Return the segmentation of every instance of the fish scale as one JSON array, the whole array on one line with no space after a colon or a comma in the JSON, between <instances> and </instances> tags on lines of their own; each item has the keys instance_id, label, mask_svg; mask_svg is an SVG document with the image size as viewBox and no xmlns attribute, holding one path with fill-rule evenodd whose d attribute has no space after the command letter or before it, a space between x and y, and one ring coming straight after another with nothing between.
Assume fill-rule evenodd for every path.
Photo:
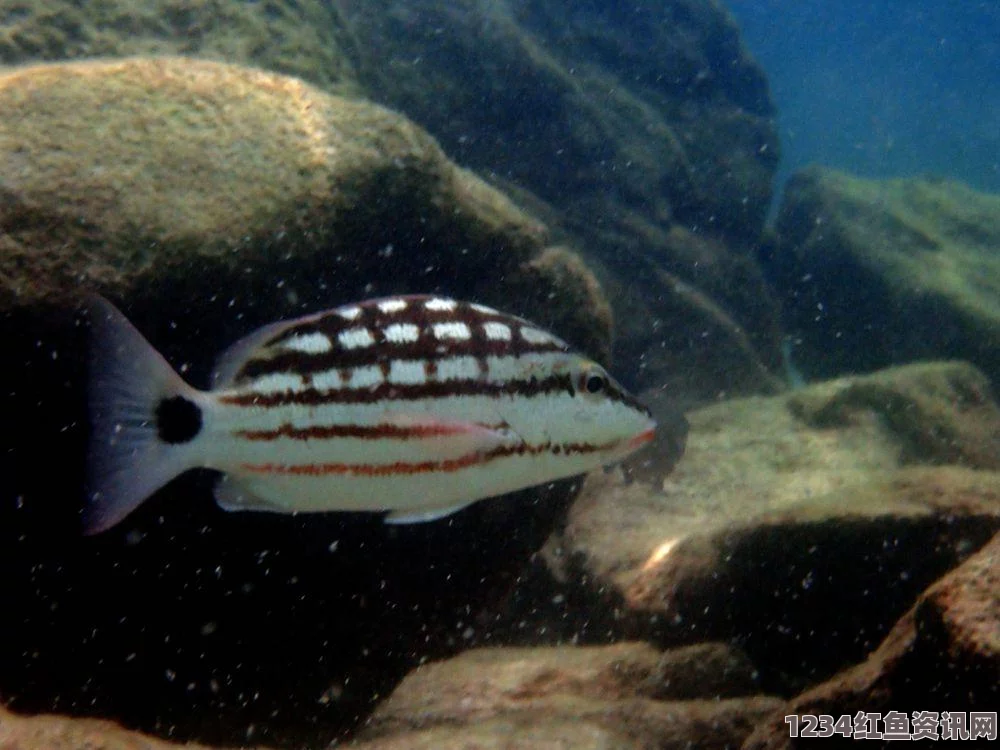
<instances>
[{"instance_id":1,"label":"fish scale","mask_svg":"<svg viewBox=\"0 0 1000 750\"><path fill-rule=\"evenodd\" d=\"M194 467L217 469L226 475L215 491L218 504L228 510L389 512L387 521L403 523L437 519L480 499L580 473L624 457L653 438L654 425L647 410L595 363L570 349L562 340L523 319L480 305L437 296L402 296L366 301L266 326L230 347L221 357L210 392L190 388L112 305L98 298L91 303L94 344L91 393L92 439L86 531L97 532L111 527L174 476Z\"/></svg>"}]
</instances>

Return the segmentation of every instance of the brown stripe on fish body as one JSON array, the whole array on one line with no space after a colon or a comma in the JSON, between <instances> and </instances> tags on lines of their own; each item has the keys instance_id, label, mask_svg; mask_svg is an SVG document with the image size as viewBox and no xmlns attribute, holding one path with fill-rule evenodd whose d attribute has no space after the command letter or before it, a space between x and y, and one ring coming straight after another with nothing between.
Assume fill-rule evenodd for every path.
<instances>
[{"instance_id":1,"label":"brown stripe on fish body","mask_svg":"<svg viewBox=\"0 0 1000 750\"><path fill-rule=\"evenodd\" d=\"M306 375L335 367L353 367L399 359L434 361L441 358L463 355L482 357L568 351L567 344L515 316L508 316L477 305L440 298L419 296L391 298L338 308L318 318L288 329L266 343L259 355L248 360L233 380L237 386L261 376L283 372Z\"/></svg>"},{"instance_id":2,"label":"brown stripe on fish body","mask_svg":"<svg viewBox=\"0 0 1000 750\"><path fill-rule=\"evenodd\" d=\"M413 462L398 461L384 464L312 463L301 464L247 463L239 465L239 471L251 474L311 476L346 475L363 477L400 476L434 473L452 473L475 466L487 464L500 459L516 455L567 454L585 454L614 449L615 443L593 445L581 443L563 444L558 445L559 451L551 442L539 445L501 446L488 451L469 453L452 459L432 460Z\"/></svg>"},{"instance_id":3,"label":"brown stripe on fish body","mask_svg":"<svg viewBox=\"0 0 1000 750\"><path fill-rule=\"evenodd\" d=\"M265 377L279 380L284 387L263 388L260 381L251 382L248 390L231 390L219 395L219 402L226 406L272 408L292 405L317 406L343 404L370 404L383 401L445 398L455 396L484 396L490 398L513 396L529 398L563 392L573 397L582 384L575 382L572 375L566 372L550 374L542 378L513 373L507 377L498 376L503 370L497 361L471 356L478 370L475 377L439 379L438 375L447 376L440 368L455 359L381 362L378 367L345 368L304 376L287 373L274 373ZM649 409L609 378L603 397L630 407L650 416ZM411 366L413 373L412 383L392 382L393 368L402 365ZM504 357L499 363L517 365L515 357ZM358 368L370 379L358 384ZM331 386L330 372L336 375Z\"/></svg>"},{"instance_id":4,"label":"brown stripe on fish body","mask_svg":"<svg viewBox=\"0 0 1000 750\"><path fill-rule=\"evenodd\" d=\"M219 403L229 406L261 408L271 408L292 405L318 406L330 404L366 404L381 401L395 401L402 402L423 399L436 399L463 396L485 396L489 397L512 396L528 398L562 392L575 395L575 385L570 374L557 374L539 378L494 382L488 382L481 380L429 381L411 384L382 383L371 388L319 390L312 388L265 393L230 391L219 396Z\"/></svg>"},{"instance_id":5,"label":"brown stripe on fish body","mask_svg":"<svg viewBox=\"0 0 1000 750\"><path fill-rule=\"evenodd\" d=\"M495 398L506 395L528 398L562 392L575 396L577 385L569 374L560 374L539 378L488 381L482 378L472 381L438 381L433 379L436 362L423 362L424 382L408 385L384 382L368 388L344 388L322 389L313 387L304 379L302 388L267 392L228 392L219 396L219 402L227 406L266 408L273 408L291 405L318 406L333 404L371 404L379 401L429 399L455 396L485 396ZM629 393L611 382L603 393L604 398L626 405L650 416L649 409ZM349 384L352 380L350 370L341 373L341 382Z\"/></svg>"},{"instance_id":6,"label":"brown stripe on fish body","mask_svg":"<svg viewBox=\"0 0 1000 750\"><path fill-rule=\"evenodd\" d=\"M319 440L339 438L351 438L367 440L382 439L394 439L398 440L423 439L459 435L467 431L458 425L445 424L412 426L389 424L375 424L369 425L347 424L314 425L303 427L297 427L286 423L275 429L237 430L232 432L233 437L254 441L274 441L280 438L296 440ZM479 425L485 429L499 430L510 428L505 424L485 425Z\"/></svg>"}]
</instances>

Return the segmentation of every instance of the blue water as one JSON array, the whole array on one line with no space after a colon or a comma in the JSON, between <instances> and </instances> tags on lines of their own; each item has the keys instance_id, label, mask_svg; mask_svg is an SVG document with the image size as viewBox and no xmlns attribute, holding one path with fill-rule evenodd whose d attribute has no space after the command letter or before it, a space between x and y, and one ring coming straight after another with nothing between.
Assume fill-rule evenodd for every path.
<instances>
[{"instance_id":1,"label":"blue water","mask_svg":"<svg viewBox=\"0 0 1000 750\"><path fill-rule=\"evenodd\" d=\"M744 41L766 71L777 107L783 156L779 184L789 172L812 161L870 177L936 175L960 179L980 189L1000 193L1000 2L960 0L727 0L743 32Z\"/></svg>"}]
</instances>

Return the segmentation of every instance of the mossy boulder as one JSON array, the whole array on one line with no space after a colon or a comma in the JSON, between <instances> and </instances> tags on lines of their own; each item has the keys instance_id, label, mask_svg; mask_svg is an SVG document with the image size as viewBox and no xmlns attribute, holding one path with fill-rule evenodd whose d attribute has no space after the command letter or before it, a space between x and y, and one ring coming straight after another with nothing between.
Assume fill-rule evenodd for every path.
<instances>
[{"instance_id":1,"label":"mossy boulder","mask_svg":"<svg viewBox=\"0 0 1000 750\"><path fill-rule=\"evenodd\" d=\"M245 64L303 78L327 90L342 93L359 93L349 53L353 43L334 5L316 0L297 0L293 2L234 2L202 0L43 0L0 0L0 64L9 65L48 61L55 62L75 59L162 55L182 55Z\"/></svg>"},{"instance_id":2,"label":"mossy boulder","mask_svg":"<svg viewBox=\"0 0 1000 750\"><path fill-rule=\"evenodd\" d=\"M687 402L770 390L759 365L776 370L775 306L750 253L764 223L779 155L773 108L764 73L743 46L735 22L717 0L678 0L638 7L552 2L401 0L323 3L316 0L185 2L158 0L92 2L0 0L0 61L10 64L79 57L176 54L223 60L293 74L329 92L365 96L405 113L439 139L448 153L530 208L545 206L547 223L567 242L604 264L602 281L614 300L621 377L635 388L666 387ZM658 280L657 270L665 270L724 314L706 319L705 309ZM751 346L729 334L736 329L745 331Z\"/></svg>"},{"instance_id":3,"label":"mossy boulder","mask_svg":"<svg viewBox=\"0 0 1000 750\"><path fill-rule=\"evenodd\" d=\"M354 4L349 13L355 33L380 55L356 66L360 82L371 95L407 113L439 137L448 152L502 187L523 205L533 206L597 264L616 313L616 356L626 381L637 389L666 388L678 401L703 403L725 395L774 392L773 373L780 371L777 307L750 251L763 228L779 154L772 102L763 72L742 44L736 23L715 0L672 0L651 5L573 4L543 0L520 2L390 0L380 3ZM677 294L678 281L694 294Z\"/></svg>"},{"instance_id":4,"label":"mossy boulder","mask_svg":"<svg viewBox=\"0 0 1000 750\"><path fill-rule=\"evenodd\" d=\"M753 695L752 666L736 650L699 648L699 665L683 650L661 654L644 643L622 643L598 647L514 648L475 649L449 660L422 665L409 675L375 712L359 736L361 750L397 747L484 748L523 748L529 750L548 748L633 748L736 747L758 723L781 704L776 698ZM679 700L671 691L676 683L687 683L696 693ZM439 745L422 741L426 733L436 731Z\"/></svg>"},{"instance_id":5,"label":"mossy boulder","mask_svg":"<svg viewBox=\"0 0 1000 750\"><path fill-rule=\"evenodd\" d=\"M180 744L164 741L127 730L110 721L73 718L68 716L48 714L33 716L22 716L11 713L0 707L0 745L7 750L126 750L213 750L202 745Z\"/></svg>"},{"instance_id":6,"label":"mossy boulder","mask_svg":"<svg viewBox=\"0 0 1000 750\"><path fill-rule=\"evenodd\" d=\"M635 383L652 400L663 398L687 407L712 403L725 398L782 392L787 386L781 352L783 335L780 325L780 306L754 259L717 238L700 236L675 226L667 235L655 258L638 259L601 277L616 312L616 358L636 364Z\"/></svg>"},{"instance_id":7,"label":"mossy boulder","mask_svg":"<svg viewBox=\"0 0 1000 750\"><path fill-rule=\"evenodd\" d=\"M0 0L0 61L8 65L101 56L184 55L247 64L301 77L329 91L364 93L405 112L435 134L460 161L521 184L587 225L599 214L604 225L623 228L636 221L692 223L742 237L752 237L763 224L778 156L772 104L763 73L742 45L735 22L715 0L675 0L653 8L571 7L545 0L525 4L476 0L360 3L304 1L185 3L167 0L93 2Z\"/></svg>"},{"instance_id":8,"label":"mossy boulder","mask_svg":"<svg viewBox=\"0 0 1000 750\"><path fill-rule=\"evenodd\" d=\"M950 728L953 739L972 727L962 725L958 713L981 711L981 706L994 706L1000 698L1000 598L1000 534L976 554L931 586L896 624L881 644L865 661L798 695L758 726L744 744L745 750L779 750L800 747L789 736L785 715L856 715L858 711L887 714L900 705L947 705L953 719L940 725L941 739ZM985 721L979 728L984 738L991 729Z\"/></svg>"},{"instance_id":9,"label":"mossy boulder","mask_svg":"<svg viewBox=\"0 0 1000 750\"><path fill-rule=\"evenodd\" d=\"M1000 254L1000 196L984 194L956 182L921 179L866 180L819 167L798 172L789 182L776 224L777 240L766 262L784 298L788 323L797 338L796 361L807 376L816 377L867 370L920 359L951 358L971 360L996 382L1000 375Z\"/></svg>"},{"instance_id":10,"label":"mossy boulder","mask_svg":"<svg viewBox=\"0 0 1000 750\"><path fill-rule=\"evenodd\" d=\"M113 297L156 305L221 296L269 306L255 317L287 315L318 302L325 306L375 293L439 289L516 308L558 328L560 289L573 292L565 308L567 337L605 359L609 349L610 311L593 276L570 251L546 247L546 227L447 158L432 138L398 114L366 102L327 95L295 79L234 66L176 58L135 59L22 68L0 77L0 189L4 198L0 208L0 309L71 300L77 288L99 289Z\"/></svg>"},{"instance_id":11,"label":"mossy boulder","mask_svg":"<svg viewBox=\"0 0 1000 750\"><path fill-rule=\"evenodd\" d=\"M772 104L763 72L742 45L735 22L715 0L674 0L649 6L577 5L541 0L526 3L422 0L392 0L375 4L357 4L349 11L354 31L379 52L357 68L366 89L424 124L462 161L517 183L559 208L576 223L599 231L626 230L634 238L630 222L679 223L743 237L754 236L763 224L778 156Z\"/></svg>"}]
</instances>

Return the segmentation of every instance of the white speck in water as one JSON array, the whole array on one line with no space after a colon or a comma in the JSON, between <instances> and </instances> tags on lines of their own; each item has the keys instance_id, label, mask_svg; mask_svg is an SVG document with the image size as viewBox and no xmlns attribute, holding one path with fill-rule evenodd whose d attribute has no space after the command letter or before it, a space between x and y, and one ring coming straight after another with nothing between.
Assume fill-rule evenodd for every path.
<instances>
[{"instance_id":1,"label":"white speck in water","mask_svg":"<svg viewBox=\"0 0 1000 750\"><path fill-rule=\"evenodd\" d=\"M329 686L320 696L318 699L319 704L327 705L340 699L344 693L344 688L343 684L335 683Z\"/></svg>"}]
</instances>

